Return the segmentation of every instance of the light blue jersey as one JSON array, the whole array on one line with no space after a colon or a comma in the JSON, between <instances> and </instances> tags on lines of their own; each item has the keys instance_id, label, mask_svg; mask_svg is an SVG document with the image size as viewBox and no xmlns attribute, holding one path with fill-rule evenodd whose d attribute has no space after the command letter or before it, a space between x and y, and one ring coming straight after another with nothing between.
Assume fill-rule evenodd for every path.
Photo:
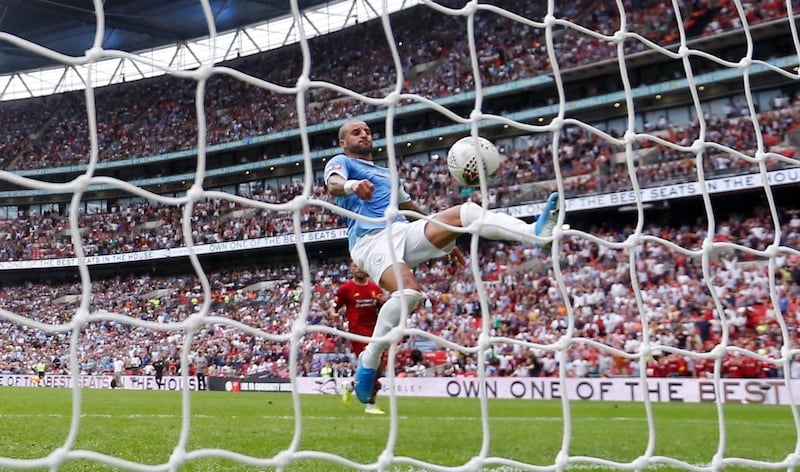
<instances>
[{"instance_id":1,"label":"light blue jersey","mask_svg":"<svg viewBox=\"0 0 800 472\"><path fill-rule=\"evenodd\" d=\"M375 165L371 162L338 154L325 164L324 179L326 183L332 174L338 174L348 180L361 180L366 179L374 184L373 200L366 201L353 194L347 196L334 198L335 203L339 206L362 216L373 218L383 218L386 209L390 204L392 183L389 169ZM386 221L375 222L346 218L348 225L348 241L351 251L358 237L375 230L386 228ZM399 182L399 203L409 201L410 197ZM395 221L406 221L405 217L399 216Z\"/></svg>"}]
</instances>

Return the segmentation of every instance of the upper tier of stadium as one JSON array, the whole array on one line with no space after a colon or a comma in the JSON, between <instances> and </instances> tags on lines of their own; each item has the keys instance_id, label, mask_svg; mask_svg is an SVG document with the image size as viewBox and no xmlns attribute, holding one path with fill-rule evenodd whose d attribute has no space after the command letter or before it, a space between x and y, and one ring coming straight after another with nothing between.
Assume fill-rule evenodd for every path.
<instances>
[{"instance_id":1,"label":"upper tier of stadium","mask_svg":"<svg viewBox=\"0 0 800 472\"><path fill-rule=\"evenodd\" d=\"M114 75L128 81L125 85L96 89L99 162L106 162L140 158L196 148L197 128L194 81L165 76L131 84L136 68L122 63ZM558 27L552 51L559 64L551 63L542 30L490 12L479 11L474 19L482 88L551 74L556 67L568 75L568 71L607 62L616 66L617 45L570 28ZM87 164L90 153L86 97L81 91L10 103L0 108L0 116L6 128L0 150L0 169L19 171ZM435 100L474 89L476 80L472 73L464 16L447 16L424 5L392 15L392 31L398 51L404 79L402 91ZM204 87L209 145L232 143L299 127L299 114L295 95L274 93L216 73ZM310 41L310 79L337 84L369 97L384 97L398 79L389 48L379 21L349 27L336 35L336 40ZM702 2L695 8L683 12L683 30L694 39L722 35L702 45L726 60L738 61L746 52L741 20L733 2ZM303 57L297 44L223 64L279 86L294 87L301 72ZM651 0L628 10L627 30L659 45L675 47L680 38L677 20L661 2ZM308 90L308 104L302 111L311 125L374 111L380 107L320 87ZM621 23L614 10L593 8L593 2L581 2L557 8L556 15L601 34L613 35ZM664 55L648 52L644 42L631 38L625 40L626 56L630 55L631 65L652 63L662 76L649 73L633 77L634 86L674 79L676 61L666 68ZM756 38L785 33L773 23L786 24L786 9L771 3L743 13ZM542 21L546 13L544 5L499 1L494 3L534 21ZM777 45L783 41L772 38L756 51L762 60L786 53ZM575 90L571 99L620 89L620 84L597 83L592 90ZM17 89L33 89L14 81L28 79L19 74L3 86L6 95ZM707 61L696 64L695 74L720 68L719 64ZM539 94L541 103L527 102L528 107L553 101L554 92ZM61 73L65 81L78 69L66 68ZM64 91L70 85L62 82L57 91ZM442 2L455 7L465 2ZM730 50L716 49L733 43ZM370 48L358 47L366 40Z\"/></svg>"}]
</instances>

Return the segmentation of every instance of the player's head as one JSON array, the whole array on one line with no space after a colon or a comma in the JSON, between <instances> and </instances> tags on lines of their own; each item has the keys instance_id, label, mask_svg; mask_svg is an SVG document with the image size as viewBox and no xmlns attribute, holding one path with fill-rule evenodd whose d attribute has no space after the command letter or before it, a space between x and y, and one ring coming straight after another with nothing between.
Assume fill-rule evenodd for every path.
<instances>
[{"instance_id":1,"label":"player's head","mask_svg":"<svg viewBox=\"0 0 800 472\"><path fill-rule=\"evenodd\" d=\"M369 127L364 121L358 120L349 120L339 128L339 143L345 155L352 157L371 159L371 155L373 147L372 133Z\"/></svg>"},{"instance_id":2,"label":"player's head","mask_svg":"<svg viewBox=\"0 0 800 472\"><path fill-rule=\"evenodd\" d=\"M368 278L368 274L357 266L355 262L351 262L350 267L350 271L354 279L355 280L360 283L365 283Z\"/></svg>"}]
</instances>

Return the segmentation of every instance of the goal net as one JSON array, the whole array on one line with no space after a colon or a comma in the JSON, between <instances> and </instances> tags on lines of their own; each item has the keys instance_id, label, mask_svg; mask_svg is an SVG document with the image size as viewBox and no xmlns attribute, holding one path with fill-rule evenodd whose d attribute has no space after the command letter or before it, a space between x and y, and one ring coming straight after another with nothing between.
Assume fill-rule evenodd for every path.
<instances>
[{"instance_id":1,"label":"goal net","mask_svg":"<svg viewBox=\"0 0 800 472\"><path fill-rule=\"evenodd\" d=\"M0 267L11 275L0 306L1 325L31 349L8 349L5 367L17 362L30 382L39 358L64 359L60 371L73 392L69 433L59 448L34 459L0 453L1 467L58 469L73 460L134 470L176 470L197 460L219 459L259 468L288 470L309 459L327 470L562 470L570 468L795 469L800 461L796 368L800 272L796 98L800 48L794 19L796 2L597 2L425 1L390 16L388 2L351 2L375 13L376 19L312 40L308 16L290 1L295 44L232 62L218 44L213 2L199 1L209 27L209 56L192 69L179 69L136 53L105 48L103 1L96 0L97 40L83 57L68 57L3 32L0 40L73 66L87 87L81 97L52 98L59 105L37 129L34 100L1 107L9 127L0 174L5 199L19 191L31 198L66 193L50 215L20 212L2 223L7 244ZM462 269L435 260L416 269L426 284L426 302L402 319L403 338L388 350L390 363L380 400L387 405L386 436L352 440L385 444L380 454L367 460L324 448L326 437L350 433L313 431L320 447L308 449L309 426L302 405L321 383L310 377L313 353L359 338L330 322L330 267L345 265L343 211L326 198L320 179L323 162L338 152L334 131L352 116L371 124L379 157L424 209L434 212L467 200L532 221L553 190L562 196L552 248L485 242L466 234L461 242L470 264ZM120 353L139 349L147 332L172 343L176 369L166 375L181 391L181 434L170 455L156 464L76 447L85 392L98 379L87 365L91 350L108 348L110 329ZM187 447L194 423L197 358L209 352L254 349L285 351L281 367L292 387L291 426L285 431L287 447L273 454ZM479 418L468 425L480 431L473 451L457 448L459 425L434 448L454 453L396 453L404 438L425 433L439 422L459 423L458 414L426 417L431 424L405 424L404 401L419 396L470 397ZM473 189L457 188L440 157L457 138L470 134L491 137L506 157L498 176ZM164 78L94 89L96 64L111 59L166 74ZM271 246L292 255L257 259L262 269L231 267L225 257ZM785 420L760 436L739 426L747 417L779 411ZM14 271L44 272L59 266L75 268L71 276L26 286ZM670 408L688 408L690 403L709 405L696 425L674 423ZM86 206L105 190L127 195L95 213ZM638 431L637 444L627 448L604 430ZM178 261L168 270L141 270L144 261ZM642 406L635 418L614 414L622 403ZM516 420L492 415L510 401ZM557 400L555 417L542 412L543 400ZM232 364L220 363L217 376L234 378ZM48 168L71 168L60 183ZM193 166L170 163L188 151ZM525 425L551 422L553 434ZM399 364L407 350L424 356ZM162 159L163 175L148 175Z\"/></svg>"}]
</instances>

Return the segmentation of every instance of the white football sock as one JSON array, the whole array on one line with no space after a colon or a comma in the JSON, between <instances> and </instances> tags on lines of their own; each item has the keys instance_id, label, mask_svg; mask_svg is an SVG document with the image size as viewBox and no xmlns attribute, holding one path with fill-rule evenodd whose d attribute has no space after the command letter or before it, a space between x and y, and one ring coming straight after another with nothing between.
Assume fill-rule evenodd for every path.
<instances>
[{"instance_id":1,"label":"white football sock","mask_svg":"<svg viewBox=\"0 0 800 472\"><path fill-rule=\"evenodd\" d=\"M461 205L460 214L462 227L467 227L477 221L483 221L478 231L478 235L486 239L525 242L525 238L521 235L508 230L512 230L524 233L529 233L531 229L531 225L519 219L501 212L489 212L473 202L467 202Z\"/></svg>"},{"instance_id":2,"label":"white football sock","mask_svg":"<svg viewBox=\"0 0 800 472\"><path fill-rule=\"evenodd\" d=\"M403 302L410 313L418 305L422 298L422 293L416 290L410 289L404 289L402 292L398 291L393 292L388 300L384 303L379 312L376 324L373 333L373 337L382 336L386 334L398 325L401 317ZM360 356L362 366L371 369L377 369L380 364L380 360L383 352L388 345L388 342L378 342L374 341L369 343Z\"/></svg>"}]
</instances>

